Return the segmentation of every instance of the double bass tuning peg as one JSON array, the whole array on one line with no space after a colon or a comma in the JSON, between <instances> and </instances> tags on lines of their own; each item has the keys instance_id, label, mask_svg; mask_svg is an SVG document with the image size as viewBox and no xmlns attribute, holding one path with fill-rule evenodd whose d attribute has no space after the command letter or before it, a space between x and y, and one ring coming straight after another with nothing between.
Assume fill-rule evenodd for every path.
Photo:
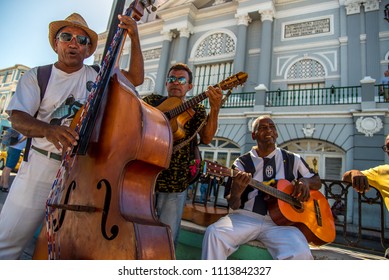
<instances>
[{"instance_id":1,"label":"double bass tuning peg","mask_svg":"<svg viewBox=\"0 0 389 280\"><path fill-rule=\"evenodd\" d=\"M147 2L150 4L145 8L148 13L151 14L151 12L155 12L157 9L158 8L154 6L154 4L155 0L148 0ZM150 13L149 6L151 6L151 11Z\"/></svg>"},{"instance_id":2,"label":"double bass tuning peg","mask_svg":"<svg viewBox=\"0 0 389 280\"><path fill-rule=\"evenodd\" d=\"M151 12L150 11L149 8L146 8L146 10L150 15L151 13L152 12L154 12L158 9L153 5L151 7Z\"/></svg>"}]
</instances>

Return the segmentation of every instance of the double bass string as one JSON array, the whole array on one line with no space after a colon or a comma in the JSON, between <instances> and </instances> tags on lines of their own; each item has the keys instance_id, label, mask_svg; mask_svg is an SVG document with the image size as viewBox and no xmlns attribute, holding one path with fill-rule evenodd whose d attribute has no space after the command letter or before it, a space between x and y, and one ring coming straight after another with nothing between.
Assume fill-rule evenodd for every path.
<instances>
[{"instance_id":1,"label":"double bass string","mask_svg":"<svg viewBox=\"0 0 389 280\"><path fill-rule=\"evenodd\" d=\"M60 259L60 232L54 227L59 225L61 211L55 211L56 209L55 205L60 204L65 187L64 183L66 175L70 173L74 164L76 158L72 150L67 150L64 155L59 169L46 202L46 213L45 217L48 243L48 255L50 260ZM80 117L75 126L75 130L80 136L80 140L82 137L82 131L89 123L91 113L96 107L96 101L98 96L103 94L103 88L107 83L117 51L118 47L121 42L123 35L123 29L118 27L112 41L102 62L101 68L96 78L95 82L84 106L83 107ZM126 10L125 15L130 16L132 13L132 5ZM76 153L78 149L76 146Z\"/></svg>"}]
</instances>

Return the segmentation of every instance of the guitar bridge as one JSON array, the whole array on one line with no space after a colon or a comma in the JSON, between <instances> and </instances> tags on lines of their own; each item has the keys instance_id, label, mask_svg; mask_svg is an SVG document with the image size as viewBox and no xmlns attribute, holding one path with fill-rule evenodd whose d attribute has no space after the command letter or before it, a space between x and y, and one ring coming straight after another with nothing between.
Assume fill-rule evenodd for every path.
<instances>
[{"instance_id":1,"label":"guitar bridge","mask_svg":"<svg viewBox=\"0 0 389 280\"><path fill-rule=\"evenodd\" d=\"M313 200L314 204L315 214L317 222L318 225L321 226L323 225L322 220L322 218L319 204L317 200Z\"/></svg>"}]
</instances>

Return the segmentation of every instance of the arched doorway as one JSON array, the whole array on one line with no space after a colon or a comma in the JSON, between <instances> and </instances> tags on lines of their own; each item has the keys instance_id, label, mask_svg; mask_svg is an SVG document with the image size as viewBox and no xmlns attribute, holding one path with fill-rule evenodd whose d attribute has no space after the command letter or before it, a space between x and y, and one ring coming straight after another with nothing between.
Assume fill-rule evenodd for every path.
<instances>
[{"instance_id":1,"label":"arched doorway","mask_svg":"<svg viewBox=\"0 0 389 280\"><path fill-rule=\"evenodd\" d=\"M318 173L321 178L326 179L341 180L342 175L345 171L345 152L340 148L330 143L323 141L311 139L303 139L301 140L296 140L287 142L280 145L280 147L295 153L300 154L314 170Z\"/></svg>"}]
</instances>

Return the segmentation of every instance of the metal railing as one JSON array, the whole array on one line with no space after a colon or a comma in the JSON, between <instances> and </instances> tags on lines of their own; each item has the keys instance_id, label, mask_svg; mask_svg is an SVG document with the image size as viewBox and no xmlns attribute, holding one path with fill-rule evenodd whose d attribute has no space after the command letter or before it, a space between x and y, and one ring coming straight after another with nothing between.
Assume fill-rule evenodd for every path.
<instances>
[{"instance_id":1,"label":"metal railing","mask_svg":"<svg viewBox=\"0 0 389 280\"><path fill-rule=\"evenodd\" d=\"M242 108L253 107L255 103L255 92L246 92L242 93L233 93L228 97L224 103L223 102L222 108ZM205 99L202 103L206 108L209 108L209 100Z\"/></svg>"},{"instance_id":2,"label":"metal railing","mask_svg":"<svg viewBox=\"0 0 389 280\"><path fill-rule=\"evenodd\" d=\"M336 239L333 243L343 245L347 247L374 251L382 253L389 247L389 238L388 240L389 229L385 229L385 213L386 209L381 194L377 190L372 187L370 191L365 194L358 194L356 205L350 205L349 196L356 193L351 184L343 181L321 179L323 193L329 202L335 221L337 233ZM228 208L228 204L224 196L224 190L225 178L218 179L214 184L212 178L202 184L199 180L190 187L190 197L191 203L211 207ZM378 216L376 224L370 225L366 225L366 220L373 211ZM357 209L355 213L352 209ZM348 218L353 216L353 220Z\"/></svg>"},{"instance_id":3,"label":"metal railing","mask_svg":"<svg viewBox=\"0 0 389 280\"><path fill-rule=\"evenodd\" d=\"M267 91L266 96L265 107L296 106L330 105L355 104L361 103L362 99L361 95L362 87L360 86L336 87L332 86L327 88L306 89L284 90L279 89L274 91ZM256 104L255 102L256 92L243 92L241 93L232 93L227 99L221 108L239 108L252 107ZM388 103L389 99L384 96L383 85L379 84L374 86L374 93L375 101L379 103ZM203 103L206 108L209 108L209 102L207 98Z\"/></svg>"},{"instance_id":4,"label":"metal railing","mask_svg":"<svg viewBox=\"0 0 389 280\"><path fill-rule=\"evenodd\" d=\"M287 90L283 90L279 89L275 91L267 91L266 93L267 95L266 106L272 107L283 106L303 106L322 105L345 104L358 104L361 100L361 86L355 86L353 87L335 87L325 88L307 89Z\"/></svg>"},{"instance_id":5,"label":"metal railing","mask_svg":"<svg viewBox=\"0 0 389 280\"><path fill-rule=\"evenodd\" d=\"M322 179L322 184L326 198L332 204L332 208L338 232L338 237L335 243L344 243L348 246L371 250L385 251L386 248L389 248L389 240L386 234L389 230L385 230L385 211L387 211L382 197L379 191L373 187L366 194L358 194L357 205L349 207L349 203L348 196L349 192L356 192L352 188L351 183L334 180L328 180ZM376 223L370 225L366 225L367 220L372 214L379 215ZM349 211L354 211L351 209L356 209L356 219L349 221L350 214ZM372 248L371 243L381 244L381 247Z\"/></svg>"}]
</instances>

